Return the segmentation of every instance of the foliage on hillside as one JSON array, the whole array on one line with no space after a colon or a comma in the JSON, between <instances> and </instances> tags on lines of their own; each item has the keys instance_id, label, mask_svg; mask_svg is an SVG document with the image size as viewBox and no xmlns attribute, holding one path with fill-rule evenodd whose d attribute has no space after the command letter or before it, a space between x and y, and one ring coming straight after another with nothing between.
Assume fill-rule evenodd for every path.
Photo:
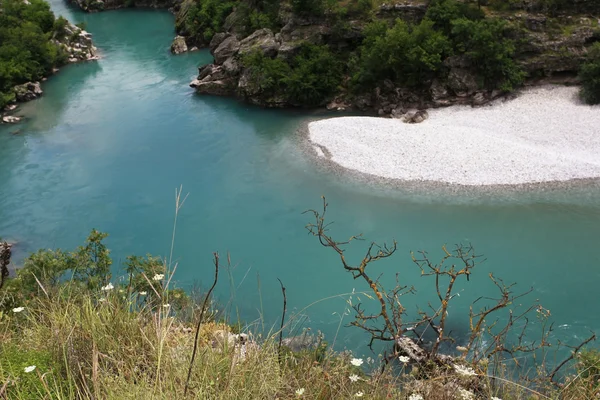
<instances>
[{"instance_id":1,"label":"foliage on hillside","mask_svg":"<svg viewBox=\"0 0 600 400\"><path fill-rule=\"evenodd\" d=\"M13 87L24 82L38 80L51 73L53 67L62 64L65 60L58 47L50 40L56 30L60 30L60 26L63 20L56 20L47 2L43 0L30 0L26 2L22 0L0 0L0 109L10 101L14 99Z\"/></svg>"},{"instance_id":2,"label":"foliage on hillside","mask_svg":"<svg viewBox=\"0 0 600 400\"><path fill-rule=\"evenodd\" d=\"M582 85L581 95L584 100L585 101L590 104L600 104L600 42L593 45L590 49L587 62L582 67L580 73L580 77Z\"/></svg>"},{"instance_id":3,"label":"foliage on hillside","mask_svg":"<svg viewBox=\"0 0 600 400\"><path fill-rule=\"evenodd\" d=\"M342 65L332 52L325 46L320 46L304 44L296 56L289 62L279 58L272 59L266 56L261 52L252 52L242 59L244 66L248 69L249 83L253 90L269 97L284 94L292 104L303 106L317 106L334 93L341 82L342 70Z\"/></svg>"},{"instance_id":4,"label":"foliage on hillside","mask_svg":"<svg viewBox=\"0 0 600 400\"><path fill-rule=\"evenodd\" d=\"M508 38L506 25L503 21L493 18L486 18L482 12L473 6L453 0L434 0L428 9L424 19L416 26L397 19L392 27L381 21L372 22L364 31L365 38L358 52L353 81L359 87L371 87L385 80L389 80L403 87L422 87L435 78L445 79L449 70L444 67L443 61L452 55L463 56L470 60L480 79L482 87L490 89L495 88L510 90L521 83L524 77L514 58L515 50L514 40Z\"/></svg>"}]
</instances>

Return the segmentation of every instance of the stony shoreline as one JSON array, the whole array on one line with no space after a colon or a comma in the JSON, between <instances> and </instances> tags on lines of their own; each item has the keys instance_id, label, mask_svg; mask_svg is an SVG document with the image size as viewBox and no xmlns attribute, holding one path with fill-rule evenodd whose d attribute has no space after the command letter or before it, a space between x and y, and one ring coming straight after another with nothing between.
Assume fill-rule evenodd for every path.
<instances>
[{"instance_id":1,"label":"stony shoreline","mask_svg":"<svg viewBox=\"0 0 600 400\"><path fill-rule=\"evenodd\" d=\"M66 65L70 64L88 61L98 60L97 48L93 44L92 39L92 35L88 32L70 23L65 26L62 39L53 38L52 41L66 54ZM14 87L15 97L15 102L7 106L4 110L0 109L0 123L13 124L20 122L22 117L14 114L17 112L19 103L27 102L41 97L43 93L40 82L35 81L21 84ZM52 73L56 73L60 70L55 68ZM45 76L43 80L48 79Z\"/></svg>"},{"instance_id":2,"label":"stony shoreline","mask_svg":"<svg viewBox=\"0 0 600 400\"><path fill-rule=\"evenodd\" d=\"M496 102L488 107L475 108L459 106L430 110L431 118L420 124L407 124L398 120L366 117L340 117L311 122L306 127L304 134L309 145L307 149L326 167L366 181L383 183L408 189L420 190L427 188L432 190L459 191L474 189L478 191L525 191L539 189L567 188L571 186L600 182L600 109L581 104L577 98L577 87L545 86L524 91L514 100Z\"/></svg>"}]
</instances>

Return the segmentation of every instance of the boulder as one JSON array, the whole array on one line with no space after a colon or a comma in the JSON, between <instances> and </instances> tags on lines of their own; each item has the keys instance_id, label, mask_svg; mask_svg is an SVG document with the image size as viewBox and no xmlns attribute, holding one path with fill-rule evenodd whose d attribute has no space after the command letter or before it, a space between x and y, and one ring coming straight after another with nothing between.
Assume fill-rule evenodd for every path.
<instances>
[{"instance_id":1,"label":"boulder","mask_svg":"<svg viewBox=\"0 0 600 400\"><path fill-rule=\"evenodd\" d=\"M27 82L27 83L20 85L15 86L14 89L16 100L21 102L30 101L40 97L43 93L39 82Z\"/></svg>"},{"instance_id":2,"label":"boulder","mask_svg":"<svg viewBox=\"0 0 600 400\"><path fill-rule=\"evenodd\" d=\"M402 117L402 121L406 123L420 123L424 121L428 118L428 114L426 110L414 110L414 109L406 112Z\"/></svg>"},{"instance_id":3,"label":"boulder","mask_svg":"<svg viewBox=\"0 0 600 400\"><path fill-rule=\"evenodd\" d=\"M174 38L173 42L170 47L171 53L176 54L180 54L188 51L188 48L185 39L185 37L179 35Z\"/></svg>"},{"instance_id":4,"label":"boulder","mask_svg":"<svg viewBox=\"0 0 600 400\"><path fill-rule=\"evenodd\" d=\"M222 32L218 33L216 33L213 37L210 42L209 47L212 51L216 49L224 40L231 36L231 34Z\"/></svg>"},{"instance_id":5,"label":"boulder","mask_svg":"<svg viewBox=\"0 0 600 400\"><path fill-rule=\"evenodd\" d=\"M214 59L216 64L221 64L229 58L237 53L240 48L240 43L235 36L232 35L223 40L213 52Z\"/></svg>"},{"instance_id":6,"label":"boulder","mask_svg":"<svg viewBox=\"0 0 600 400\"><path fill-rule=\"evenodd\" d=\"M275 39L273 32L269 29L264 28L256 31L252 34L241 41L239 49L239 54L245 54L254 50L258 50L268 57L275 57L279 49L280 45Z\"/></svg>"},{"instance_id":7,"label":"boulder","mask_svg":"<svg viewBox=\"0 0 600 400\"><path fill-rule=\"evenodd\" d=\"M452 68L448 76L448 87L458 96L466 96L471 94L475 92L478 88L478 84L476 79L476 75L469 69L461 68Z\"/></svg>"},{"instance_id":8,"label":"boulder","mask_svg":"<svg viewBox=\"0 0 600 400\"><path fill-rule=\"evenodd\" d=\"M2 122L4 123L8 123L12 124L20 122L21 118L16 116L3 116L2 118Z\"/></svg>"}]
</instances>

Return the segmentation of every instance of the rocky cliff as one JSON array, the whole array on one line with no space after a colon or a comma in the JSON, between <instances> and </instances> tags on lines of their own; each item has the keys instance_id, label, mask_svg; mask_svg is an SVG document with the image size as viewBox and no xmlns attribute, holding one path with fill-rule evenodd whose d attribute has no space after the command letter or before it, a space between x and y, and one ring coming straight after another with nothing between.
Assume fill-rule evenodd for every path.
<instances>
[{"instance_id":1,"label":"rocky cliff","mask_svg":"<svg viewBox=\"0 0 600 400\"><path fill-rule=\"evenodd\" d=\"M199 67L199 75L190 85L200 94L228 96L236 96L254 104L270 107L294 106L285 92L267 95L251 84L251 70L243 65L244 55L257 50L269 58L288 60L295 55L303 43L326 44L333 48L354 48L362 39L362 29L364 25L361 21L349 21L343 35L335 34L333 26L325 21L288 16L280 30L275 32L269 29L258 30L245 37L232 29L215 35L209 45L210 50L214 57L214 63ZM515 58L525 73L527 85L551 81L562 82L576 82L576 75L581 64L585 59L589 45L600 40L599 20L600 12L600 0L576 0L560 13L540 10L535 1L523 0L521 4L513 1L513 9L501 11L485 10L489 17L499 17L509 22L511 33L516 44ZM409 108L422 108L462 104L481 105L493 99L506 94L500 90L483 90L469 58L462 56L452 56L442 63L449 73L442 79L435 79L421 90L399 87L390 81L386 81L371 90L359 95L350 93L343 86L327 103L328 108L344 110L350 108L373 111L381 115L403 116ZM383 5L376 12L377 18L393 20L399 18L412 23L417 23L424 17L427 5L415 1Z\"/></svg>"}]
</instances>

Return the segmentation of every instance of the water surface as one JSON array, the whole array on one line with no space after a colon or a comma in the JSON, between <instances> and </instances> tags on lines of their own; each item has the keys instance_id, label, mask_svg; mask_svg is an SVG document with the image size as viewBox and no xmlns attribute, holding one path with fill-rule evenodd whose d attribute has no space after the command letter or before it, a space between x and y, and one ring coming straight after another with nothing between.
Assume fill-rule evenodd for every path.
<instances>
[{"instance_id":1,"label":"water surface","mask_svg":"<svg viewBox=\"0 0 600 400\"><path fill-rule=\"evenodd\" d=\"M343 239L361 232L370 240L398 240L396 258L372 267L374 276L384 273L382 280L389 286L398 271L404 284L415 285L420 293L407 303L411 313L431 295L431 282L419 278L419 272L410 260L410 250L428 249L434 257L441 255L440 245L470 242L487 258L467 285L460 286L461 296L451 310L453 330L462 333L469 301L492 290L486 276L490 271L526 291L532 285L535 292L523 302L541 300L557 323L556 336L572 339L600 329L595 309L600 299L597 289L600 282L600 194L597 187L475 198L457 192L448 198L365 185L319 168L298 146L297 128L315 115L297 111L263 110L224 98L196 96L187 85L195 75L197 66L212 59L206 50L173 57L168 50L173 35L173 17L167 12L135 10L82 14L55 2L54 9L75 21L85 21L103 57L100 61L66 67L44 84L45 97L21 107L28 119L17 136L11 134L17 127L0 125L0 234L18 241L21 253L39 248L58 247L70 249L81 244L92 227L110 233L108 244L118 262L130 254L168 255L173 222L175 188L181 185L189 196L180 212L174 254L178 262L177 281L186 287L207 282L212 275L211 252L232 253L234 290L225 275L218 288L218 297L225 303L231 298L244 321L252 321L262 315L267 327L276 322L282 303L277 278L286 283L289 308L307 315L304 325L324 331L332 342L347 304L343 298L333 298L302 309L318 300L366 288L343 271L334 252L323 248L303 228L310 218L303 210L320 207L320 195L326 195L331 207L332 233ZM349 327L340 332L336 347L362 348L362 337ZM361 256L365 243L358 243L348 256Z\"/></svg>"}]
</instances>

